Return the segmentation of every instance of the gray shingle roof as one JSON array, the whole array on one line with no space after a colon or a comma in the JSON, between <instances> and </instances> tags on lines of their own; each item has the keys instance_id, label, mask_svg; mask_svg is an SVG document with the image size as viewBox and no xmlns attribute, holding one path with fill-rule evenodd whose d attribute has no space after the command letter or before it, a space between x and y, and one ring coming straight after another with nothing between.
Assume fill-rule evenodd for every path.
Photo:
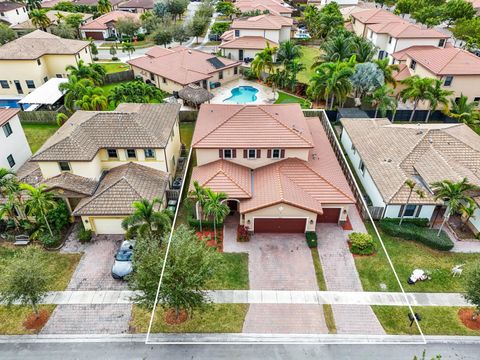
<instances>
[{"instance_id":1,"label":"gray shingle roof","mask_svg":"<svg viewBox=\"0 0 480 360\"><path fill-rule=\"evenodd\" d=\"M165 104L120 104L115 111L96 112L86 111L77 111L39 150L33 157L34 161L91 161L100 149L105 148L162 148L166 146L180 109L180 104L165 103Z\"/></svg>"},{"instance_id":2,"label":"gray shingle roof","mask_svg":"<svg viewBox=\"0 0 480 360\"><path fill-rule=\"evenodd\" d=\"M130 215L133 211L132 203L145 198L151 201L155 198L163 199L168 183L168 174L158 170L134 163L130 162L126 164L112 169L101 179L100 184L94 194L90 197L81 200L74 212L75 216L88 215Z\"/></svg>"}]
</instances>

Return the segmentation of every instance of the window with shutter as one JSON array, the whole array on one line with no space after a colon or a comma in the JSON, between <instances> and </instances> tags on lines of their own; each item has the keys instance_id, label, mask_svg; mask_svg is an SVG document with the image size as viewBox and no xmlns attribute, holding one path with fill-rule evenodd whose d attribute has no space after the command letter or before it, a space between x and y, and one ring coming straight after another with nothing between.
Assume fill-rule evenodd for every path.
<instances>
[{"instance_id":1,"label":"window with shutter","mask_svg":"<svg viewBox=\"0 0 480 360\"><path fill-rule=\"evenodd\" d=\"M285 150L283 149L281 149L281 158L285 158Z\"/></svg>"},{"instance_id":2,"label":"window with shutter","mask_svg":"<svg viewBox=\"0 0 480 360\"><path fill-rule=\"evenodd\" d=\"M243 151L243 158L247 158L248 156L248 152L245 148Z\"/></svg>"},{"instance_id":3,"label":"window with shutter","mask_svg":"<svg viewBox=\"0 0 480 360\"><path fill-rule=\"evenodd\" d=\"M256 159L257 158L261 158L261 149L257 149Z\"/></svg>"},{"instance_id":4,"label":"window with shutter","mask_svg":"<svg viewBox=\"0 0 480 360\"><path fill-rule=\"evenodd\" d=\"M223 158L223 149L219 149L219 158Z\"/></svg>"},{"instance_id":5,"label":"window with shutter","mask_svg":"<svg viewBox=\"0 0 480 360\"><path fill-rule=\"evenodd\" d=\"M232 157L235 158L236 158L236 149L232 149Z\"/></svg>"},{"instance_id":6,"label":"window with shutter","mask_svg":"<svg viewBox=\"0 0 480 360\"><path fill-rule=\"evenodd\" d=\"M268 149L267 152L267 158L271 158L272 156L272 150Z\"/></svg>"}]
</instances>

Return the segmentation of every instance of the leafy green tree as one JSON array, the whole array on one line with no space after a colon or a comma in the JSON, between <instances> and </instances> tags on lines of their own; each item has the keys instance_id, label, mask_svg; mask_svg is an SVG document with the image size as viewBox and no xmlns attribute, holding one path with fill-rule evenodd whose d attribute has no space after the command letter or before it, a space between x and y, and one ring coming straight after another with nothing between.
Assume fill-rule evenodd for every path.
<instances>
[{"instance_id":1,"label":"leafy green tree","mask_svg":"<svg viewBox=\"0 0 480 360\"><path fill-rule=\"evenodd\" d=\"M215 192L208 188L205 189L206 198L204 207L206 215L213 218L215 239L217 239L216 225L219 223L222 223L226 216L229 214L230 210L225 201L228 197L225 193L221 192Z\"/></svg>"},{"instance_id":2,"label":"leafy green tree","mask_svg":"<svg viewBox=\"0 0 480 360\"><path fill-rule=\"evenodd\" d=\"M197 10L194 16L196 17L205 18L208 20L212 17L215 10L215 9L210 0L203 0Z\"/></svg>"},{"instance_id":3,"label":"leafy green tree","mask_svg":"<svg viewBox=\"0 0 480 360\"><path fill-rule=\"evenodd\" d=\"M391 6L395 4L395 1L393 0L375 0L376 5L377 4L380 4L382 9L385 6Z\"/></svg>"},{"instance_id":4,"label":"leafy green tree","mask_svg":"<svg viewBox=\"0 0 480 360\"><path fill-rule=\"evenodd\" d=\"M398 15L402 15L404 17L405 14L409 14L413 12L416 8L418 5L418 1L416 0L398 0L395 5L395 9L394 13Z\"/></svg>"},{"instance_id":5,"label":"leafy green tree","mask_svg":"<svg viewBox=\"0 0 480 360\"><path fill-rule=\"evenodd\" d=\"M189 2L188 0L167 0L167 10L172 16L174 21L178 20L176 19L181 19L181 17L187 9Z\"/></svg>"},{"instance_id":6,"label":"leafy green tree","mask_svg":"<svg viewBox=\"0 0 480 360\"><path fill-rule=\"evenodd\" d=\"M41 0L26 0L21 2L25 2L27 6L27 9L30 11L34 9L40 9L41 7Z\"/></svg>"},{"instance_id":7,"label":"leafy green tree","mask_svg":"<svg viewBox=\"0 0 480 360\"><path fill-rule=\"evenodd\" d=\"M47 217L48 212L53 210L59 205L54 199L54 195L50 192L46 191L47 187L42 184L34 187L29 184L22 183L20 185L20 189L26 191L28 198L25 203L28 215L34 217L37 224L44 223L52 237L54 236L53 232Z\"/></svg>"},{"instance_id":8,"label":"leafy green tree","mask_svg":"<svg viewBox=\"0 0 480 360\"><path fill-rule=\"evenodd\" d=\"M109 52L113 59L116 56L117 52L117 47L114 45L113 45L109 48Z\"/></svg>"},{"instance_id":9,"label":"leafy green tree","mask_svg":"<svg viewBox=\"0 0 480 360\"><path fill-rule=\"evenodd\" d=\"M14 30L11 29L11 28L4 24L0 23L0 45L3 45L15 39L16 38L16 34Z\"/></svg>"},{"instance_id":10,"label":"leafy green tree","mask_svg":"<svg viewBox=\"0 0 480 360\"><path fill-rule=\"evenodd\" d=\"M112 11L112 5L110 1L108 0L98 0L97 6L97 10L100 14L104 14L109 12Z\"/></svg>"},{"instance_id":11,"label":"leafy green tree","mask_svg":"<svg viewBox=\"0 0 480 360\"><path fill-rule=\"evenodd\" d=\"M462 94L457 101L454 99L450 99L450 105L445 111L447 114L449 116L472 127L476 125L480 122L480 113L476 110L479 104L479 103L475 101L471 102L468 101L468 97Z\"/></svg>"},{"instance_id":12,"label":"leafy green tree","mask_svg":"<svg viewBox=\"0 0 480 360\"><path fill-rule=\"evenodd\" d=\"M232 2L226 1L221 1L217 3L216 7L216 11L221 14L230 18L238 12L237 8L236 8Z\"/></svg>"},{"instance_id":13,"label":"leafy green tree","mask_svg":"<svg viewBox=\"0 0 480 360\"><path fill-rule=\"evenodd\" d=\"M400 70L399 66L395 64L389 65L389 60L390 59L386 58L381 60L377 59L373 61L382 72L383 72L384 78L385 83L391 85L395 88L397 84L397 82L394 77L393 73Z\"/></svg>"},{"instance_id":14,"label":"leafy green tree","mask_svg":"<svg viewBox=\"0 0 480 360\"><path fill-rule=\"evenodd\" d=\"M198 43L198 37L203 35L205 32L209 23L209 19L207 18L202 17L198 16L194 16L192 20L189 25L189 32L192 36L196 38L196 43Z\"/></svg>"},{"instance_id":15,"label":"leafy green tree","mask_svg":"<svg viewBox=\"0 0 480 360\"><path fill-rule=\"evenodd\" d=\"M155 44L160 45L164 45L164 47L171 43L173 38L172 33L170 28L160 27L159 27L152 33L151 37L155 43Z\"/></svg>"},{"instance_id":16,"label":"leafy green tree","mask_svg":"<svg viewBox=\"0 0 480 360\"><path fill-rule=\"evenodd\" d=\"M422 78L417 75L406 78L400 82L406 87L399 93L402 100L405 102L409 100L413 101L413 107L409 122L412 122L417 108L420 101L428 100L428 92L432 87L433 83L433 79L429 78Z\"/></svg>"},{"instance_id":17,"label":"leafy green tree","mask_svg":"<svg viewBox=\"0 0 480 360\"><path fill-rule=\"evenodd\" d=\"M64 113L58 113L56 117L56 122L58 126L62 126L68 119L68 116Z\"/></svg>"},{"instance_id":18,"label":"leafy green tree","mask_svg":"<svg viewBox=\"0 0 480 360\"><path fill-rule=\"evenodd\" d=\"M147 199L143 199L139 201L135 201L132 205L135 210L132 214L125 218L122 222L122 226L127 232L128 236L133 237L139 236L144 238L161 242L166 233L170 231L172 222L172 213L168 210L163 210L159 211L159 208L161 201L156 198L151 201Z\"/></svg>"},{"instance_id":19,"label":"leafy green tree","mask_svg":"<svg viewBox=\"0 0 480 360\"><path fill-rule=\"evenodd\" d=\"M53 34L66 39L75 39L77 36L77 30L66 24L62 23L61 23L51 28Z\"/></svg>"},{"instance_id":20,"label":"leafy green tree","mask_svg":"<svg viewBox=\"0 0 480 360\"><path fill-rule=\"evenodd\" d=\"M472 49L480 47L480 18L478 16L472 19L463 19L456 21L454 26L451 28L453 36L457 39L465 42L464 48L468 49Z\"/></svg>"},{"instance_id":21,"label":"leafy green tree","mask_svg":"<svg viewBox=\"0 0 480 360\"><path fill-rule=\"evenodd\" d=\"M93 39L89 39L90 43L90 51L94 58L96 58L99 52L98 53L98 49L96 45L93 41Z\"/></svg>"},{"instance_id":22,"label":"leafy green tree","mask_svg":"<svg viewBox=\"0 0 480 360\"><path fill-rule=\"evenodd\" d=\"M477 320L478 316L480 313L480 262L477 261L471 268L471 269L467 271L465 278L465 292L463 295L464 298L473 305L475 306L475 310L472 317L473 320Z\"/></svg>"},{"instance_id":23,"label":"leafy green tree","mask_svg":"<svg viewBox=\"0 0 480 360\"><path fill-rule=\"evenodd\" d=\"M432 85L427 94L427 98L429 102L429 108L426 119L426 123L429 120L431 112L435 110L441 103L444 107L448 105L448 97L454 93L453 91L446 90L442 88L442 81L438 79L434 79Z\"/></svg>"},{"instance_id":24,"label":"leafy green tree","mask_svg":"<svg viewBox=\"0 0 480 360\"><path fill-rule=\"evenodd\" d=\"M189 39L190 37L185 26L182 25L178 23L177 24L173 24L170 28L173 40L181 44Z\"/></svg>"},{"instance_id":25,"label":"leafy green tree","mask_svg":"<svg viewBox=\"0 0 480 360\"><path fill-rule=\"evenodd\" d=\"M38 247L30 246L21 250L12 263L2 269L2 280L0 286L0 299L8 305L11 305L17 301L24 305L30 305L37 318L39 317L38 305L48 292L52 276L49 270L49 262L48 257L43 256L42 252Z\"/></svg>"},{"instance_id":26,"label":"leafy green tree","mask_svg":"<svg viewBox=\"0 0 480 360\"><path fill-rule=\"evenodd\" d=\"M474 18L476 14L476 10L473 7L472 3L464 0L448 0L442 7L443 19L447 21L449 27L453 23L461 19L465 19L469 20Z\"/></svg>"},{"instance_id":27,"label":"leafy green tree","mask_svg":"<svg viewBox=\"0 0 480 360\"><path fill-rule=\"evenodd\" d=\"M431 184L435 196L435 200L442 200L446 206L444 218L438 233L439 236L446 222L452 214L454 214L458 212L463 204L468 203L473 203L474 201L469 194L473 191L479 190L479 187L470 183L466 177L460 181L453 182L449 180L445 180Z\"/></svg>"},{"instance_id":28,"label":"leafy green tree","mask_svg":"<svg viewBox=\"0 0 480 360\"><path fill-rule=\"evenodd\" d=\"M425 25L429 28L439 25L442 21L443 17L442 8L437 6L431 5L426 6L422 7L415 11L411 14L412 18L421 23Z\"/></svg>"},{"instance_id":29,"label":"leafy green tree","mask_svg":"<svg viewBox=\"0 0 480 360\"><path fill-rule=\"evenodd\" d=\"M10 187L10 184L12 180L15 176L15 172L12 171L5 168L0 168L0 195L6 196L9 191Z\"/></svg>"},{"instance_id":30,"label":"leafy green tree","mask_svg":"<svg viewBox=\"0 0 480 360\"><path fill-rule=\"evenodd\" d=\"M46 31L46 28L50 26L51 22L47 15L46 16L47 10L45 9L34 9L32 10L31 10L29 15L32 23L37 29L42 29L40 30Z\"/></svg>"},{"instance_id":31,"label":"leafy green tree","mask_svg":"<svg viewBox=\"0 0 480 360\"><path fill-rule=\"evenodd\" d=\"M129 57L129 61L131 59L131 55L134 51L135 53L135 48L133 44L129 42L125 42L123 43L122 44L122 52L127 52Z\"/></svg>"},{"instance_id":32,"label":"leafy green tree","mask_svg":"<svg viewBox=\"0 0 480 360\"><path fill-rule=\"evenodd\" d=\"M215 35L221 36L224 32L228 31L230 27L230 24L227 22L217 22L213 24L210 30L211 33Z\"/></svg>"},{"instance_id":33,"label":"leafy green tree","mask_svg":"<svg viewBox=\"0 0 480 360\"><path fill-rule=\"evenodd\" d=\"M382 71L378 67L375 63L367 62L367 63L356 64L354 72L350 78L353 88L356 92L356 96L361 98L367 95L373 93L377 89L384 85L384 76Z\"/></svg>"},{"instance_id":34,"label":"leafy green tree","mask_svg":"<svg viewBox=\"0 0 480 360\"><path fill-rule=\"evenodd\" d=\"M117 30L117 32L121 35L126 35L132 38L136 35L142 24L138 21L134 20L130 18L122 18L117 21L115 26Z\"/></svg>"},{"instance_id":35,"label":"leafy green tree","mask_svg":"<svg viewBox=\"0 0 480 360\"><path fill-rule=\"evenodd\" d=\"M153 11L156 16L160 18L167 16L168 12L168 7L166 2L164 1L157 1L159 2L154 2L154 6Z\"/></svg>"}]
</instances>

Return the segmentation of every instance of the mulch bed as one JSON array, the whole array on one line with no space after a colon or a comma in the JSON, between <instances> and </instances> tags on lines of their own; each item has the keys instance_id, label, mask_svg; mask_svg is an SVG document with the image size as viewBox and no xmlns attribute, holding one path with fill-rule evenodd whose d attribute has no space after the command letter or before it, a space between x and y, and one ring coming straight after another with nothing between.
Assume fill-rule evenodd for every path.
<instances>
[{"instance_id":1,"label":"mulch bed","mask_svg":"<svg viewBox=\"0 0 480 360\"><path fill-rule=\"evenodd\" d=\"M165 312L165 322L170 325L177 325L182 323L188 320L188 312L185 310L180 310L177 318L175 309L171 309Z\"/></svg>"},{"instance_id":2,"label":"mulch bed","mask_svg":"<svg viewBox=\"0 0 480 360\"><path fill-rule=\"evenodd\" d=\"M199 240L206 242L207 246L216 248L217 251L222 253L223 251L223 229L218 229L217 232L217 237L218 241L219 242L215 241L215 235L214 231L207 230L201 231L203 232L198 231L196 232L196 236L197 236Z\"/></svg>"},{"instance_id":3,"label":"mulch bed","mask_svg":"<svg viewBox=\"0 0 480 360\"><path fill-rule=\"evenodd\" d=\"M458 315L463 324L468 328L472 330L479 330L480 332L480 317L479 315L477 320L472 320L472 315L474 311L473 309L467 308L463 308L458 311Z\"/></svg>"},{"instance_id":4,"label":"mulch bed","mask_svg":"<svg viewBox=\"0 0 480 360\"><path fill-rule=\"evenodd\" d=\"M456 236L461 240L475 240L475 236L473 232L466 226L462 223L461 216L457 215L452 215L448 221L450 228L454 231Z\"/></svg>"},{"instance_id":5,"label":"mulch bed","mask_svg":"<svg viewBox=\"0 0 480 360\"><path fill-rule=\"evenodd\" d=\"M349 218L347 215L347 218L345 222L342 227L344 231L345 230L347 231L349 230L353 230L353 226L352 226Z\"/></svg>"},{"instance_id":6,"label":"mulch bed","mask_svg":"<svg viewBox=\"0 0 480 360\"><path fill-rule=\"evenodd\" d=\"M32 312L26 319L23 324L23 325L26 329L33 330L38 333L43 327L45 325L49 318L49 312L46 310L41 310L39 313L39 317L37 318L35 313Z\"/></svg>"}]
</instances>

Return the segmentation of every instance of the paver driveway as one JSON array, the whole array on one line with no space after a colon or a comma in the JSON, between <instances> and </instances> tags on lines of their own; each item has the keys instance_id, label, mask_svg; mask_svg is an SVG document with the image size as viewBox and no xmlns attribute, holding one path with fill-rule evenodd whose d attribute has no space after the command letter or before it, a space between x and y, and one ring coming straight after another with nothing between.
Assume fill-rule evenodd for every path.
<instances>
[{"instance_id":1,"label":"paver driveway","mask_svg":"<svg viewBox=\"0 0 480 360\"><path fill-rule=\"evenodd\" d=\"M249 254L249 273L250 289L257 290L318 290L313 263L310 251L306 244L304 234L255 234L248 243L236 243L236 223L227 221L225 225L224 252L245 252ZM322 305L262 304L250 304L242 332L257 333L328 333L323 314L323 309Z\"/></svg>"}]
</instances>

